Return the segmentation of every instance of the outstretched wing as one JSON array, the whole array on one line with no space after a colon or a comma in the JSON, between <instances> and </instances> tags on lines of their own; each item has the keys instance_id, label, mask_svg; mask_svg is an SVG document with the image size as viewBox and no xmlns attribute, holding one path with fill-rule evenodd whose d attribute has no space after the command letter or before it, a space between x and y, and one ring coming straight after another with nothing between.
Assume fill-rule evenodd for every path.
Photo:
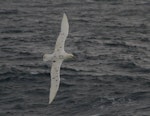
<instances>
[{"instance_id":1,"label":"outstretched wing","mask_svg":"<svg viewBox=\"0 0 150 116\"><path fill-rule=\"evenodd\" d=\"M56 42L55 48L55 52L59 52L64 50L64 47L65 41L68 35L69 29L69 25L67 17L65 13L64 12L63 18L61 24L61 32L60 32Z\"/></svg>"},{"instance_id":2,"label":"outstretched wing","mask_svg":"<svg viewBox=\"0 0 150 116\"><path fill-rule=\"evenodd\" d=\"M50 91L49 100L49 104L52 102L55 97L57 92L59 88L60 80L60 67L63 61L60 59L58 60L57 61L52 63L51 72L51 84Z\"/></svg>"}]
</instances>

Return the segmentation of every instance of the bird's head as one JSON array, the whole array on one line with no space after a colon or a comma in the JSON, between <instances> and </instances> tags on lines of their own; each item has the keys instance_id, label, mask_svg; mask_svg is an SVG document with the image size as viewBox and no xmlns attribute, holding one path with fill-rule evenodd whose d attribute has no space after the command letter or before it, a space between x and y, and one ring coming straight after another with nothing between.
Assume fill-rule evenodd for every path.
<instances>
[{"instance_id":1,"label":"bird's head","mask_svg":"<svg viewBox=\"0 0 150 116\"><path fill-rule=\"evenodd\" d=\"M74 54L68 54L67 57L68 60L73 60L77 59L77 54L73 53Z\"/></svg>"},{"instance_id":2,"label":"bird's head","mask_svg":"<svg viewBox=\"0 0 150 116\"><path fill-rule=\"evenodd\" d=\"M65 56L64 60L69 61L73 59L74 59L74 55L72 54L68 54L68 52Z\"/></svg>"},{"instance_id":3,"label":"bird's head","mask_svg":"<svg viewBox=\"0 0 150 116\"><path fill-rule=\"evenodd\" d=\"M74 57L74 55L72 54L68 54L67 59L73 59Z\"/></svg>"}]
</instances>

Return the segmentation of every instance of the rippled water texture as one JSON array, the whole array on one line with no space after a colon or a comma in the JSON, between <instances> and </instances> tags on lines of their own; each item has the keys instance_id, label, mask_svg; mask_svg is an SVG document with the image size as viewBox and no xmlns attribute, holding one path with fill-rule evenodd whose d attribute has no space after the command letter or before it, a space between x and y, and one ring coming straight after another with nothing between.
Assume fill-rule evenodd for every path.
<instances>
[{"instance_id":1,"label":"rippled water texture","mask_svg":"<svg viewBox=\"0 0 150 116\"><path fill-rule=\"evenodd\" d=\"M149 0L65 0L67 1L59 0L0 0L0 116L149 116L150 112L150 30L150 4ZM50 82L50 78L49 73L51 65L43 62L42 57L44 53L51 53L53 52L56 39L60 30L61 19L64 12L68 15L70 26L69 36L66 42L65 51L76 54L78 57L74 60L62 63L61 72L61 81L60 88L54 102L49 106L48 101Z\"/></svg>"}]
</instances>

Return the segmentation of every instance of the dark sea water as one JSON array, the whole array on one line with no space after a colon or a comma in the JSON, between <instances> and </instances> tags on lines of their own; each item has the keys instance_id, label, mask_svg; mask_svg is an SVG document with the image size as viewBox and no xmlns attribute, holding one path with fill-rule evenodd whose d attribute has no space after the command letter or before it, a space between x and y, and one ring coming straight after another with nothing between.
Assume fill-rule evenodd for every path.
<instances>
[{"instance_id":1,"label":"dark sea water","mask_svg":"<svg viewBox=\"0 0 150 116\"><path fill-rule=\"evenodd\" d=\"M150 116L150 14L150 0L63 0L0 0L0 116ZM61 19L65 11L69 20L70 28L69 35L65 47L66 52L77 54L76 59L67 62L63 62L61 69L61 81L60 88L54 101L49 106L48 102L50 83L50 78L49 74L51 65L42 61L43 53L52 53L60 28Z\"/></svg>"}]
</instances>

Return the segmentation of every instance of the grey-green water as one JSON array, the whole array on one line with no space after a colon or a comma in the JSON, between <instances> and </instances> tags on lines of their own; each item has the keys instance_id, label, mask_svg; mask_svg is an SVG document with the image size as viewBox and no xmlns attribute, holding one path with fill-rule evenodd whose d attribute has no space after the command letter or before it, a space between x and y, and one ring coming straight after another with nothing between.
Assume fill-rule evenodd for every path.
<instances>
[{"instance_id":1,"label":"grey-green water","mask_svg":"<svg viewBox=\"0 0 150 116\"><path fill-rule=\"evenodd\" d=\"M60 0L1 0L0 3L0 116L149 116L150 112L150 39L150 19L149 15L150 7L149 8L150 2L147 0L83 0L68 0L64 1ZM52 53L54 49L54 45L60 30L61 19L64 12L67 14L70 26L69 36L66 42L65 49L67 52L71 52L77 55L77 59L67 62L63 62L61 70L61 81L60 88L54 102L49 106L48 101L50 82L50 78L49 74L50 68L50 64L47 64L42 61L42 57L44 53Z\"/></svg>"}]
</instances>

